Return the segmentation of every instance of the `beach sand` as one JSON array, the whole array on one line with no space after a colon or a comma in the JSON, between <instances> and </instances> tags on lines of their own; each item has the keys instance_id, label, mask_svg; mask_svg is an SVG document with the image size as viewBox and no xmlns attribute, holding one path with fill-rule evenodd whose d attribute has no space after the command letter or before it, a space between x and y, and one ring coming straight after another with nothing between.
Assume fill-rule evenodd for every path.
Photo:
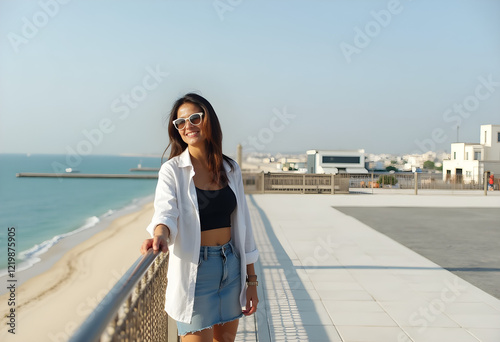
<instances>
[{"instance_id":1,"label":"beach sand","mask_svg":"<svg viewBox=\"0 0 500 342\"><path fill-rule=\"evenodd\" d=\"M28 280L16 289L16 312L15 335L8 332L9 327L6 316L8 312L8 293L0 296L1 320L0 341L16 341L20 342L43 341L67 341L74 332L119 279L141 255L139 249L144 239L150 237L145 229L153 214L153 203L148 203L138 211L122 216L114 220L109 226L68 251L47 271ZM56 253L56 249L51 253Z\"/></svg>"}]
</instances>

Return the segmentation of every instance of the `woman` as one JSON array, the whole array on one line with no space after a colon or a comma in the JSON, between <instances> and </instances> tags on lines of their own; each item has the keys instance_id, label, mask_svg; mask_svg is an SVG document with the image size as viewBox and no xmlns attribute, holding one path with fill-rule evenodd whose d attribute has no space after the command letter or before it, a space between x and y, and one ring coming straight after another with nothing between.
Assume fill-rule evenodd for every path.
<instances>
[{"instance_id":1,"label":"woman","mask_svg":"<svg viewBox=\"0 0 500 342\"><path fill-rule=\"evenodd\" d=\"M170 249L165 309L170 316L177 321L178 332L183 342L200 341L234 341L238 325L238 320L243 314L250 315L256 311L258 302L257 291L257 277L253 266L259 255L254 240L239 167L233 160L222 154L222 133L216 113L210 103L200 95L190 93L176 101L171 111L168 126L171 150L169 159L160 169L154 204L155 210L152 220L147 229L152 238L145 240L141 248L143 255L149 248L165 252Z\"/></svg>"}]
</instances>

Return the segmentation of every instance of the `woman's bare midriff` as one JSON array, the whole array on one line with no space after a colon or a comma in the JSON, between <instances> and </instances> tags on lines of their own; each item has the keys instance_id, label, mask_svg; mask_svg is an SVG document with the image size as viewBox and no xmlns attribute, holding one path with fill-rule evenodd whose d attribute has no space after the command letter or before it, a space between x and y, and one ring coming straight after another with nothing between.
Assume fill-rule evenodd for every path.
<instances>
[{"instance_id":1,"label":"woman's bare midriff","mask_svg":"<svg viewBox=\"0 0 500 342\"><path fill-rule=\"evenodd\" d=\"M204 231L201 232L201 246L219 246L225 244L231 240L231 227L225 227Z\"/></svg>"}]
</instances>

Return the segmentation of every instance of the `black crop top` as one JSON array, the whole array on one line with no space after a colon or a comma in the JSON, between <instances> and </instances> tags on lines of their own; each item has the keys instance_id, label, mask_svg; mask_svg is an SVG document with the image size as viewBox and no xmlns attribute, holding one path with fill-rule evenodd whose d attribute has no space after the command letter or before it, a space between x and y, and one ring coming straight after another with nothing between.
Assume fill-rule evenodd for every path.
<instances>
[{"instance_id":1,"label":"black crop top","mask_svg":"<svg viewBox=\"0 0 500 342\"><path fill-rule=\"evenodd\" d=\"M226 227L231 227L231 214L234 210L237 204L235 195L229 186L227 184L224 188L217 190L204 190L196 188L199 213L201 224L201 231L203 231Z\"/></svg>"}]
</instances>

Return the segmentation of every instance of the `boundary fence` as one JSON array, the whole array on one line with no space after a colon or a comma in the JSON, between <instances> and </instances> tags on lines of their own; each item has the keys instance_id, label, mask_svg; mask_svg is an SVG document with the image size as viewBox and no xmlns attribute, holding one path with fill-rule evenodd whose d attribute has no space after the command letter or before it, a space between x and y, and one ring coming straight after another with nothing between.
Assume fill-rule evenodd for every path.
<instances>
[{"instance_id":1,"label":"boundary fence","mask_svg":"<svg viewBox=\"0 0 500 342\"><path fill-rule=\"evenodd\" d=\"M349 188L382 188L405 189L432 189L455 190L483 190L485 187L484 181L464 183L460 178L442 180L442 174L434 173L383 173L351 174L343 173L334 175L330 174L316 174L247 172L243 172L242 176L245 192L249 194L264 193L297 193L310 194L314 193L323 194L344 194L349 193ZM500 179L495 179L495 190L500 189ZM381 179L385 177L386 185Z\"/></svg>"},{"instance_id":2,"label":"boundary fence","mask_svg":"<svg viewBox=\"0 0 500 342\"><path fill-rule=\"evenodd\" d=\"M436 173L372 173L368 174L350 174L350 188L371 188L373 183L373 188L390 188L411 189L415 189L415 178L417 182L418 189L431 189L454 190L484 190L484 181L476 182L471 182L465 183L459 178L450 178L444 181L442 174ZM380 184L379 182L382 176L394 178L396 184ZM495 186L498 190L498 179Z\"/></svg>"},{"instance_id":3,"label":"boundary fence","mask_svg":"<svg viewBox=\"0 0 500 342\"><path fill-rule=\"evenodd\" d=\"M328 194L343 193L349 193L349 174L309 174L287 173L253 173L245 172L242 174L244 187L247 194L262 193L303 193L307 194L312 193Z\"/></svg>"}]
</instances>

